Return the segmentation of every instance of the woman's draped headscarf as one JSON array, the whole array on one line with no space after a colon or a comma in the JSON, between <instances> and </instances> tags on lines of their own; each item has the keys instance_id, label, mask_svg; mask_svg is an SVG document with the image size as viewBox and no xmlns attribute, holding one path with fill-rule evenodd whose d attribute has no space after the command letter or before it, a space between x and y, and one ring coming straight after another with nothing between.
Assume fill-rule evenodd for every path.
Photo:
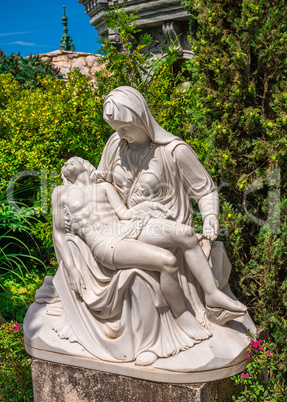
<instances>
[{"instance_id":1,"label":"woman's draped headscarf","mask_svg":"<svg viewBox=\"0 0 287 402\"><path fill-rule=\"evenodd\" d=\"M104 102L103 117L107 123L113 126L113 121L119 121L127 123L132 123L144 129L152 141L158 144L167 144L179 138L168 132L158 124L152 115L144 98L136 89L128 86L121 86L111 91L106 97Z\"/></svg>"}]
</instances>

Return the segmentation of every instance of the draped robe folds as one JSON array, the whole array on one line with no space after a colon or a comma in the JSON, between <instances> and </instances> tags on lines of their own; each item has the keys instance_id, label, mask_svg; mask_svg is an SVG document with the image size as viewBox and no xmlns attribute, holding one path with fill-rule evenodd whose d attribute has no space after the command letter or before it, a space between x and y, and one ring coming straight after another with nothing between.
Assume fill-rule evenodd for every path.
<instances>
[{"instance_id":1,"label":"draped robe folds","mask_svg":"<svg viewBox=\"0 0 287 402\"><path fill-rule=\"evenodd\" d=\"M54 327L59 336L79 343L91 354L103 360L122 362L134 360L141 352L150 351L161 357L167 357L193 346L197 341L192 339L178 326L160 289L158 273L145 271L137 268L111 271L95 261L89 248L79 237L67 234L68 243L76 265L81 272L86 286L82 298L76 293L72 291L56 245L55 249L59 263L59 268L53 280L47 278L42 288L37 291L36 298L37 303L47 303L47 313L56 317ZM152 144L140 155L135 151L130 150L126 143L115 133L109 140L105 148L97 173L106 181L113 183L126 204L130 207L146 200L158 201L173 211L172 219L192 226L192 210L190 204L190 195L197 201L203 196L215 190L213 182L190 147L177 137L166 145ZM205 317L204 301L201 288L185 263L181 250L174 250L179 264L180 276L179 280L184 294L187 309L203 324Z\"/></svg>"}]
</instances>

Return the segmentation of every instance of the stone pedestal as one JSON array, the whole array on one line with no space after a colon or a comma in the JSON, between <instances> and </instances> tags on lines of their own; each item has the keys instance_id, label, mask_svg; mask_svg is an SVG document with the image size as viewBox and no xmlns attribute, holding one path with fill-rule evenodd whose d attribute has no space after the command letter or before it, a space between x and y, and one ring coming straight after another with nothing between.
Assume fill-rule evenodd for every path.
<instances>
[{"instance_id":1,"label":"stone pedestal","mask_svg":"<svg viewBox=\"0 0 287 402\"><path fill-rule=\"evenodd\" d=\"M35 402L121 402L135 401L138 402L176 402L180 401L191 402L207 402L212 401L217 398L218 401L231 401L236 391L235 384L229 378L217 381L193 384L176 384L150 381L94 370L55 363L36 359L32 364L33 385Z\"/></svg>"}]
</instances>

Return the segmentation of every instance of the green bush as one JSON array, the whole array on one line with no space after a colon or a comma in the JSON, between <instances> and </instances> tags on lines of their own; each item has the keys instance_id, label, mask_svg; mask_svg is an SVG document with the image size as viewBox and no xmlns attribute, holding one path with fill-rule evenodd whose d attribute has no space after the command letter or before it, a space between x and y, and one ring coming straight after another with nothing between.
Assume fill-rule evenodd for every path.
<instances>
[{"instance_id":1,"label":"green bush","mask_svg":"<svg viewBox=\"0 0 287 402\"><path fill-rule=\"evenodd\" d=\"M105 142L110 133L102 118L102 104L103 100L98 97L88 78L76 71L69 78L67 84L63 85L62 81L46 77L38 81L45 90L32 88L20 90L20 86L10 74L0 74L0 99L8 107L0 109L0 144L2 151L0 158L0 174L3 179L14 181L16 189L23 184L33 189L22 194L22 201L32 207L36 215L41 215L41 219L35 223L32 233L39 238L41 253L37 255L44 259L47 266L53 257L50 199L51 189L60 183L60 170L64 162L71 156L79 155L97 165ZM23 176L19 177L19 172L23 172Z\"/></svg>"},{"instance_id":2,"label":"green bush","mask_svg":"<svg viewBox=\"0 0 287 402\"><path fill-rule=\"evenodd\" d=\"M200 112L200 121L194 132L200 134L207 146L204 163L220 187L221 209L221 222L226 228L226 234L223 238L233 267L232 286L248 306L254 318L268 333L271 340L276 343L278 353L274 357L274 364L279 369L278 373L284 381L287 372L286 319L286 280L286 198L282 197L286 192L287 152L287 67L286 50L287 36L285 14L286 3L282 0L268 2L260 0L241 0L234 2L222 0L184 0L191 13L191 42L194 56L187 65L193 77L192 84L196 99L196 107Z\"/></svg>"},{"instance_id":3,"label":"green bush","mask_svg":"<svg viewBox=\"0 0 287 402\"><path fill-rule=\"evenodd\" d=\"M69 78L65 86L61 80L53 80L50 76L38 81L45 90L37 89L25 89L19 92L19 85L11 75L7 74L0 75L0 83L1 91L0 98L8 107L0 111L0 119L1 135L0 142L2 151L1 158L1 178L10 179L14 175L23 170L35 170L43 174L52 175L57 184L60 169L65 160L72 156L80 154L94 163L98 162L103 145L108 136L103 126L102 112L101 107L102 103L90 82L89 79L76 70Z\"/></svg>"},{"instance_id":4,"label":"green bush","mask_svg":"<svg viewBox=\"0 0 287 402\"><path fill-rule=\"evenodd\" d=\"M10 73L19 83L22 88L31 87L35 87L39 86L39 82L36 78L42 78L45 76L49 76L59 78L63 78L61 74L59 69L54 67L52 60L46 61L41 60L40 55L31 55L28 57L22 57L19 52L17 55L13 53L9 56L6 56L2 50L0 52L0 74L5 74Z\"/></svg>"},{"instance_id":5,"label":"green bush","mask_svg":"<svg viewBox=\"0 0 287 402\"><path fill-rule=\"evenodd\" d=\"M53 271L41 271L38 269L29 268L29 272L22 273L16 270L10 272L0 278L0 292L1 314L5 319L10 320L12 319L22 323L26 314L28 307L34 302L36 290L42 285L45 276L54 273Z\"/></svg>"},{"instance_id":6,"label":"green bush","mask_svg":"<svg viewBox=\"0 0 287 402\"><path fill-rule=\"evenodd\" d=\"M143 51L152 41L151 36L147 34L141 35L141 29L134 24L135 19L137 18L136 13L127 14L124 9L117 6L113 9L111 8L106 17L108 27L112 30L118 33L121 39L121 43L120 48L122 52L118 51L118 47L114 45L108 37L102 37L100 41L102 45L100 51L103 56L98 59L103 68L95 73L97 92L98 97L105 97L110 91L119 86L128 85L136 88L140 91L144 93L149 84L150 78L149 67L152 55L148 52Z\"/></svg>"},{"instance_id":7,"label":"green bush","mask_svg":"<svg viewBox=\"0 0 287 402\"><path fill-rule=\"evenodd\" d=\"M33 401L33 395L31 369L31 358L25 351L23 333L23 325L16 322L12 321L4 324L0 327L0 401L7 401L19 402L28 401Z\"/></svg>"}]
</instances>

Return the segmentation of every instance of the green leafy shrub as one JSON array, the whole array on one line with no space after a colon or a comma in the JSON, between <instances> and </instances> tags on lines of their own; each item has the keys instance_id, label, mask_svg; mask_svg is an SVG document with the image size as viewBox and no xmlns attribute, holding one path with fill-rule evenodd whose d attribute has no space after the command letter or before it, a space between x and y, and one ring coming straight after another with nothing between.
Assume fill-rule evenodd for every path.
<instances>
[{"instance_id":1,"label":"green leafy shrub","mask_svg":"<svg viewBox=\"0 0 287 402\"><path fill-rule=\"evenodd\" d=\"M31 261L35 264L39 263L39 264L43 265L43 263L30 253L30 249L24 241L31 238L29 231L31 231L32 225L31 219L37 222L37 218L30 215L30 209L21 203L16 206L15 201L11 207L7 198L8 197L7 188L4 183L4 187L0 186L0 265L0 277L6 273L15 271L23 273L26 268L27 261ZM14 200L17 195L17 191L14 194Z\"/></svg>"},{"instance_id":2,"label":"green leafy shrub","mask_svg":"<svg viewBox=\"0 0 287 402\"><path fill-rule=\"evenodd\" d=\"M0 173L1 177L7 180L12 179L15 183L15 189L23 185L28 186L33 189L22 195L22 201L29 205L37 215L41 215L41 219L34 223L32 232L40 241L40 253L36 255L42 258L47 266L53 257L50 199L51 189L60 183L60 171L63 164L70 156L80 155L96 165L99 161L101 152L110 133L102 118L102 104L103 100L96 96L95 89L91 84L88 78L76 71L69 78L67 84L63 85L61 80L54 80L50 76L38 81L45 90L37 89L27 89L19 90L19 85L11 75L5 74L0 75L0 95L7 107L0 110L0 124L1 130L0 141L2 152L0 158L1 162ZM23 172L23 176L19 176L19 172Z\"/></svg>"},{"instance_id":3,"label":"green leafy shrub","mask_svg":"<svg viewBox=\"0 0 287 402\"><path fill-rule=\"evenodd\" d=\"M33 401L33 395L31 369L31 358L25 351L24 345L23 328L22 324L13 321L3 324L0 328L0 400L17 402L28 401Z\"/></svg>"},{"instance_id":4,"label":"green leafy shrub","mask_svg":"<svg viewBox=\"0 0 287 402\"><path fill-rule=\"evenodd\" d=\"M103 123L101 106L102 102L88 78L76 70L69 78L67 84L63 85L61 80L53 80L50 76L38 81L45 90L36 89L25 89L19 92L19 86L11 76L6 74L0 76L0 86L2 90L2 96L6 98L7 109L0 110L0 121L1 133L0 142L3 152L1 156L1 177L8 179L22 170L36 170L39 174L54 174L55 181L59 180L60 168L66 159L72 156L80 154L94 163L98 162L103 144L108 137L103 128Z\"/></svg>"},{"instance_id":5,"label":"green leafy shrub","mask_svg":"<svg viewBox=\"0 0 287 402\"><path fill-rule=\"evenodd\" d=\"M192 75L192 85L196 98L196 107L200 114L200 124L195 129L207 145L204 164L220 187L221 209L221 223L226 226L226 235L223 239L233 266L232 286L248 306L254 318L265 329L276 344L278 353L274 355L274 363L285 382L287 370L286 325L286 200L282 195L286 194L287 150L287 67L286 50L287 36L285 16L286 3L282 0L267 2L260 0L240 0L235 2L202 0L184 0L191 13L191 43L195 55L188 63L188 68Z\"/></svg>"},{"instance_id":6,"label":"green leafy shrub","mask_svg":"<svg viewBox=\"0 0 287 402\"><path fill-rule=\"evenodd\" d=\"M45 276L53 273L53 271L41 271L38 269L29 268L29 272L22 273L16 270L8 273L0 278L0 294L1 312L2 316L8 320L16 320L23 323L25 315L30 304L34 302L36 290L42 285Z\"/></svg>"},{"instance_id":7,"label":"green leafy shrub","mask_svg":"<svg viewBox=\"0 0 287 402\"><path fill-rule=\"evenodd\" d=\"M282 380L286 380L287 364L287 349L286 344L287 322L287 292L286 257L287 253L286 249L287 239L287 200L284 196L280 204L281 216L281 229L279 234L275 234L267 227L261 228L255 239L256 240L250 250L251 254L250 260L244 271L241 281L245 292L249 299L253 300L252 316L259 322L261 327L269 334L276 345L277 351L274 362L279 370L278 375L281 375Z\"/></svg>"},{"instance_id":8,"label":"green leafy shrub","mask_svg":"<svg viewBox=\"0 0 287 402\"><path fill-rule=\"evenodd\" d=\"M2 50L0 50L0 74L5 74L10 73L19 83L22 88L31 87L35 87L39 86L39 82L36 78L44 78L45 76L49 76L57 78L63 78L61 74L59 69L54 67L52 60L46 61L41 60L40 55L31 55L28 57L22 57L19 52L17 55L13 53L9 56L6 56Z\"/></svg>"}]
</instances>

